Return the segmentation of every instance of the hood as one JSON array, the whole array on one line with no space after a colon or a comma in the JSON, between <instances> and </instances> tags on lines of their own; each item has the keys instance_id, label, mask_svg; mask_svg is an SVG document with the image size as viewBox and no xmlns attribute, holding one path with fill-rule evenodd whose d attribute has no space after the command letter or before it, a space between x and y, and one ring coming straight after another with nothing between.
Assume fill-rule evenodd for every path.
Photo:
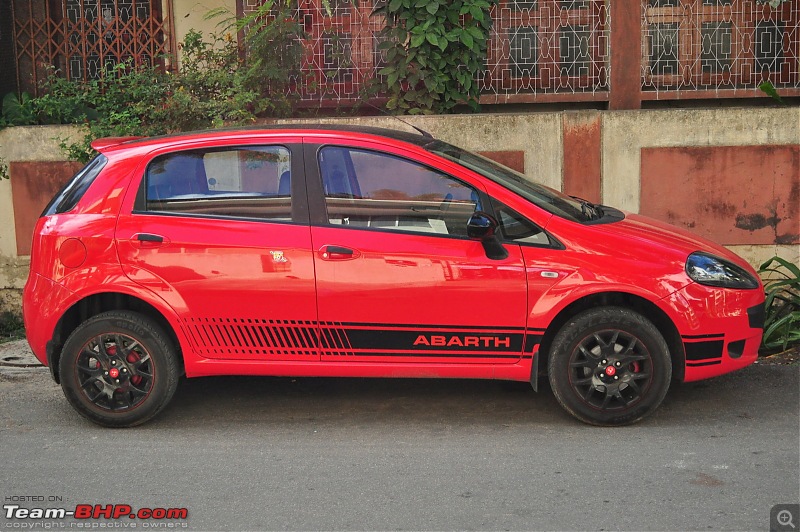
<instances>
[{"instance_id":1,"label":"hood","mask_svg":"<svg viewBox=\"0 0 800 532\"><path fill-rule=\"evenodd\" d=\"M611 233L633 240L654 244L661 248L668 248L673 249L685 257L696 251L704 251L729 260L755 273L752 267L743 259L723 246L703 237L684 229L643 215L626 213L625 219L618 222L605 225L604 229Z\"/></svg>"},{"instance_id":2,"label":"hood","mask_svg":"<svg viewBox=\"0 0 800 532\"><path fill-rule=\"evenodd\" d=\"M659 269L659 265L672 264L667 269L682 276L687 257L693 252L702 251L724 258L744 268L752 274L757 275L753 267L740 257L717 243L678 227L638 214L625 213L624 219L608 223L583 225L567 221L554 216L547 227L556 237L563 239L567 248L586 253L590 256L605 255L619 264L624 263L634 265L643 270L650 264L654 272Z\"/></svg>"}]
</instances>

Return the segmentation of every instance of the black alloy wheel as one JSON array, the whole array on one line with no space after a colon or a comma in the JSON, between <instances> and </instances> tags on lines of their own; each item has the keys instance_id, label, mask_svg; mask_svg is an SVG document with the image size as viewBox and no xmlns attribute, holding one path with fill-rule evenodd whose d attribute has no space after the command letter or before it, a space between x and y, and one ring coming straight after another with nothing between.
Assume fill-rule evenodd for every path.
<instances>
[{"instance_id":1,"label":"black alloy wheel","mask_svg":"<svg viewBox=\"0 0 800 532\"><path fill-rule=\"evenodd\" d=\"M97 315L78 326L65 343L61 356L59 373L63 391L70 404L83 416L100 425L112 427L128 427L143 423L159 413L167 404L175 393L180 372L174 345L162 328L150 318L134 312L112 311Z\"/></svg>"},{"instance_id":2,"label":"black alloy wheel","mask_svg":"<svg viewBox=\"0 0 800 532\"><path fill-rule=\"evenodd\" d=\"M634 311L617 307L603 307L582 312L567 322L555 336L551 348L548 368L551 386L558 401L571 415L589 424L613 426L633 423L652 413L662 402L670 383L672 370L669 350L660 332L649 320Z\"/></svg>"}]
</instances>

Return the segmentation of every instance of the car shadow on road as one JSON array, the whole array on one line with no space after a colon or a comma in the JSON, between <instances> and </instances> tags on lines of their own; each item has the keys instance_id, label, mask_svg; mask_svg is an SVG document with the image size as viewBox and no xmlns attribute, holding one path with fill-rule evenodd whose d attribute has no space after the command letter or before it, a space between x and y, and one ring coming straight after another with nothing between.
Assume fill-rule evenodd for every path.
<instances>
[{"instance_id":1,"label":"car shadow on road","mask_svg":"<svg viewBox=\"0 0 800 532\"><path fill-rule=\"evenodd\" d=\"M194 418L230 423L242 422L294 423L300 420L312 420L318 423L363 424L390 422L419 424L432 423L469 424L486 423L499 425L524 422L571 422L563 414L547 387L537 395L528 383L496 381L426 379L294 378L256 377L210 377L184 380L168 410L160 417L191 424Z\"/></svg>"},{"instance_id":2,"label":"car shadow on road","mask_svg":"<svg viewBox=\"0 0 800 532\"><path fill-rule=\"evenodd\" d=\"M171 405L153 422L184 425L275 423L293 424L304 421L339 426L362 426L374 424L463 425L498 427L514 425L585 427L562 410L553 396L546 379L540 379L539 392L534 392L528 383L495 381L434 379L286 378L265 377L210 377L183 381ZM798 368L754 366L736 373L697 383L673 383L661 407L643 423L656 426L683 426L713 422L741 422L743 418L767 422L773 416L798 415Z\"/></svg>"}]
</instances>

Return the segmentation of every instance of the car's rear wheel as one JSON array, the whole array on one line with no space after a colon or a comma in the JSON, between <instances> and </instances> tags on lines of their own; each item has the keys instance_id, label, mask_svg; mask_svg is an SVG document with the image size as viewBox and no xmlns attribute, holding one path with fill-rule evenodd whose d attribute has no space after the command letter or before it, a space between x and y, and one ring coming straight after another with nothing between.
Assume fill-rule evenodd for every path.
<instances>
[{"instance_id":1,"label":"car's rear wheel","mask_svg":"<svg viewBox=\"0 0 800 532\"><path fill-rule=\"evenodd\" d=\"M564 409L579 420L595 425L613 426L633 423L652 413L664 400L671 378L671 363L668 346L657 328L647 319L634 311L617 307L605 307L585 311L570 319L559 331L553 340L548 367L550 383L555 396Z\"/></svg>"},{"instance_id":2,"label":"car's rear wheel","mask_svg":"<svg viewBox=\"0 0 800 532\"><path fill-rule=\"evenodd\" d=\"M66 341L62 351L59 373L63 391L70 404L83 416L100 425L111 427L126 427L138 425L150 419L163 409L175 393L179 376L179 365L172 342L160 326L152 320L138 313L121 311L113 311L100 314L79 325Z\"/></svg>"}]
</instances>

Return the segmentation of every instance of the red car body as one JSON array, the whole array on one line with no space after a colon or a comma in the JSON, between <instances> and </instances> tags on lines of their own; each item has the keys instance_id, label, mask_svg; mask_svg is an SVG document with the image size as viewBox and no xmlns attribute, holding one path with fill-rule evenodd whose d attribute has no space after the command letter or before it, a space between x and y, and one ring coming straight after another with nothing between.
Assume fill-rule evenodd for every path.
<instances>
[{"instance_id":1,"label":"red car body","mask_svg":"<svg viewBox=\"0 0 800 532\"><path fill-rule=\"evenodd\" d=\"M557 332L579 312L608 305L633 309L655 325L669 349L673 377L691 382L743 368L755 360L762 334L764 296L760 282L744 290L696 283L687 273L687 257L699 251L725 260L758 279L751 266L725 248L688 232L639 215L620 213L609 223L580 223L551 213L498 182L427 147L428 137L357 128L318 127L203 132L143 140L107 139L94 143L105 163L69 211L42 215L36 226L29 278L24 291L24 318L29 341L36 358L52 368L57 382L62 348L72 332L93 315L110 310L132 310L151 317L169 334L186 377L229 375L483 378L535 382ZM453 178L495 204L507 206L550 236L548 245L525 245L501 238L505 258L490 258L481 240L349 225L333 222L319 212L345 201L322 190L319 166L325 146L350 148L354 157L362 153L386 154ZM282 146L279 157L270 152L272 162L291 152L292 219L275 221L235 215L165 213L142 209L143 177L161 156L188 151L265 146Z\"/></svg>"}]
</instances>

